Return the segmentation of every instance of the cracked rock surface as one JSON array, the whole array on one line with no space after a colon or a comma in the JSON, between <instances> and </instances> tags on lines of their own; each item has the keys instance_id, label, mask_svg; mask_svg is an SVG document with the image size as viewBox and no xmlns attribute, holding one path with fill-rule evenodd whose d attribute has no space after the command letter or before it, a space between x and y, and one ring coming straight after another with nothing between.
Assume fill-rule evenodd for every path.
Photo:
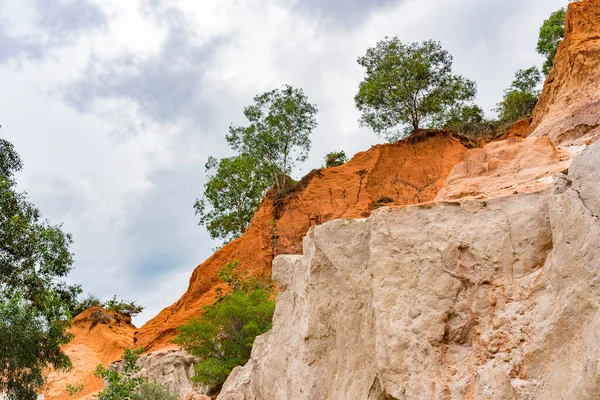
<instances>
[{"instance_id":1,"label":"cracked rock surface","mask_svg":"<svg viewBox=\"0 0 600 400\"><path fill-rule=\"evenodd\" d=\"M600 209L600 142L576 156L568 176L557 176L553 186L535 192L484 200L469 200L376 210L368 219L333 221L311 229L304 241L304 256L281 256L275 259L273 272L280 289L273 330L257 339L249 364L233 371L218 399L227 400L316 399L600 399L600 222L597 216Z\"/></svg>"}]
</instances>

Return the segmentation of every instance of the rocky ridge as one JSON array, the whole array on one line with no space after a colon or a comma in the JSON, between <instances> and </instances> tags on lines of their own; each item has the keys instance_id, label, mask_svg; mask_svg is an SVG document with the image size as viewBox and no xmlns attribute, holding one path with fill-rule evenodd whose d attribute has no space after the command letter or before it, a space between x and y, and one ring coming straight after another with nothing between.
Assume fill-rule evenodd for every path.
<instances>
[{"instance_id":1,"label":"rocky ridge","mask_svg":"<svg viewBox=\"0 0 600 400\"><path fill-rule=\"evenodd\" d=\"M454 169L432 203L376 210L366 219L332 221L309 230L302 255L280 256L274 260L273 277L280 287L273 330L258 338L248 365L234 369L218 399L379 399L600 399L600 349L598 345L600 321L600 186L600 132L597 128L600 92L600 0L585 0L568 6L567 36L559 50L526 138L515 137L470 150Z\"/></svg>"}]
</instances>

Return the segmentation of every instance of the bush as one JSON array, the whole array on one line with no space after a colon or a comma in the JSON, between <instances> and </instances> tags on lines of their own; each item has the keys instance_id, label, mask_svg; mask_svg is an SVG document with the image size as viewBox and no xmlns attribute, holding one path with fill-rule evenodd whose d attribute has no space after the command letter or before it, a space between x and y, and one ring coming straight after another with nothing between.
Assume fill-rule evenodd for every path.
<instances>
[{"instance_id":1,"label":"bush","mask_svg":"<svg viewBox=\"0 0 600 400\"><path fill-rule=\"evenodd\" d=\"M144 308L143 306L139 305L134 301L118 300L115 294L112 299L106 302L103 306L105 309L114 311L124 315L130 316L132 317L142 312Z\"/></svg>"},{"instance_id":2,"label":"bush","mask_svg":"<svg viewBox=\"0 0 600 400\"><path fill-rule=\"evenodd\" d=\"M326 168L338 166L345 164L348 160L348 158L343 150L339 152L334 152L328 153L325 157L325 164Z\"/></svg>"},{"instance_id":3,"label":"bush","mask_svg":"<svg viewBox=\"0 0 600 400\"><path fill-rule=\"evenodd\" d=\"M73 316L76 316L80 314L84 311L93 307L102 307L102 303L98 298L91 294L79 302L77 304L73 310Z\"/></svg>"},{"instance_id":4,"label":"bush","mask_svg":"<svg viewBox=\"0 0 600 400\"><path fill-rule=\"evenodd\" d=\"M138 392L132 396L132 400L178 400L177 396L174 394L166 387L156 383L144 382L137 388Z\"/></svg>"},{"instance_id":5,"label":"bush","mask_svg":"<svg viewBox=\"0 0 600 400\"><path fill-rule=\"evenodd\" d=\"M535 66L525 70L518 70L515 75L515 78L511 85L511 87L505 90L503 100L497 106L496 110L498 113L499 121L505 123L510 122L514 122L531 114L536 106L540 93L537 87L540 84L542 77L539 71Z\"/></svg>"},{"instance_id":6,"label":"bush","mask_svg":"<svg viewBox=\"0 0 600 400\"><path fill-rule=\"evenodd\" d=\"M105 383L105 388L95 397L99 400L132 400L138 388L145 381L140 377L134 376L141 370L137 363L139 357L143 352L144 348L139 348L134 350L130 349L125 350L123 357L123 371L121 372L115 369L111 369L107 368L102 365L98 365L94 374L96 377L104 379Z\"/></svg>"},{"instance_id":7,"label":"bush","mask_svg":"<svg viewBox=\"0 0 600 400\"><path fill-rule=\"evenodd\" d=\"M274 287L269 283L257 277L238 272L238 264L236 260L222 268L219 272L219 277L222 282L227 283L230 292L226 295L218 294L217 303L211 306L205 307L202 317L196 318L179 328L179 334L173 342L201 360L195 367L196 375L191 379L197 382L213 385L217 389L221 387L233 368L244 364L248 361L255 338L271 329L273 313L275 308Z\"/></svg>"},{"instance_id":8,"label":"bush","mask_svg":"<svg viewBox=\"0 0 600 400\"><path fill-rule=\"evenodd\" d=\"M91 314L90 318L91 322L90 330L96 326L98 324L106 324L112 321L112 317L102 309L100 308L99 308L94 310Z\"/></svg>"}]
</instances>

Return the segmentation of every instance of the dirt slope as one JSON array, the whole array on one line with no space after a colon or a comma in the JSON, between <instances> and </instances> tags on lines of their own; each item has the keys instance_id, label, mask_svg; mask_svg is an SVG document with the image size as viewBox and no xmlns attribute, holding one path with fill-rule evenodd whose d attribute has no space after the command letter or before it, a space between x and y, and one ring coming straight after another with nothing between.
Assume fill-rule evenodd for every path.
<instances>
[{"instance_id":1,"label":"dirt slope","mask_svg":"<svg viewBox=\"0 0 600 400\"><path fill-rule=\"evenodd\" d=\"M268 195L260 207L253 221L245 233L238 239L225 246L196 268L192 275L188 289L179 301L165 309L140 329L135 338L136 344L150 350L166 346L174 336L177 327L201 313L203 306L213 302L218 282L216 276L218 269L237 258L242 268L270 276L272 259L279 254L297 254L301 253L302 239L310 227L334 219L367 217L376 208L383 205L395 205L414 204L433 200L454 166L463 160L467 149L451 132L422 131L411 138L395 144L383 144L374 146L367 151L359 153L343 166L313 171L300 182L294 192L279 201Z\"/></svg>"},{"instance_id":2,"label":"dirt slope","mask_svg":"<svg viewBox=\"0 0 600 400\"><path fill-rule=\"evenodd\" d=\"M48 387L44 394L46 400L63 400L70 399L65 389L68 384L76 386L82 383L84 384L84 390L78 398L89 398L103 387L102 380L93 376L97 364L107 365L120 358L124 350L133 343L133 336L136 329L131 323L131 318L112 311L108 311L98 307L92 307L76 317L70 330L74 335L74 340L65 347L65 351L70 357L74 367L72 371L64 373L60 372L51 372L48 377ZM107 318L102 322L94 322L104 315Z\"/></svg>"}]
</instances>

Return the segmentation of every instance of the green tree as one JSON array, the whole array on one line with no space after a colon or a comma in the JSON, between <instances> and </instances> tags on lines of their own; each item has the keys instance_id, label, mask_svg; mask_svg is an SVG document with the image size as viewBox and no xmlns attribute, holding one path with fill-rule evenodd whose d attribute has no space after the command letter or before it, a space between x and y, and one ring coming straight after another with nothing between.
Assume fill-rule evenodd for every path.
<instances>
[{"instance_id":1,"label":"green tree","mask_svg":"<svg viewBox=\"0 0 600 400\"><path fill-rule=\"evenodd\" d=\"M328 153L325 157L325 165L327 168L332 167L339 166L345 164L348 160L348 158L343 150L339 152L334 152Z\"/></svg>"},{"instance_id":2,"label":"green tree","mask_svg":"<svg viewBox=\"0 0 600 400\"><path fill-rule=\"evenodd\" d=\"M533 111L539 98L540 92L538 87L542 80L542 76L536 67L532 67L525 70L518 70L515 75L515 79L512 83L510 88L506 89L504 93L503 99L497 106L496 111L501 122L512 122L530 115Z\"/></svg>"},{"instance_id":3,"label":"green tree","mask_svg":"<svg viewBox=\"0 0 600 400\"><path fill-rule=\"evenodd\" d=\"M244 113L250 124L246 126L230 126L227 141L233 149L260 161L264 169L280 193L286 188L287 180L297 162L302 162L307 159L311 144L310 135L317 126L316 115L318 111L316 105L309 103L308 99L302 90L286 85L281 88L265 93L254 98L254 104L245 108Z\"/></svg>"},{"instance_id":4,"label":"green tree","mask_svg":"<svg viewBox=\"0 0 600 400\"><path fill-rule=\"evenodd\" d=\"M12 144L0 138L0 375L0 392L6 393L9 399L28 400L37 398L36 392L44 385L44 370L50 367L61 371L72 367L69 358L60 348L73 338L68 332L71 311L75 307L77 297L81 291L79 287L67 285L62 279L71 271L73 260L69 248L73 238L62 231L61 225L52 225L42 218L40 211L27 200L26 194L17 192L14 174L22 168L22 163Z\"/></svg>"},{"instance_id":5,"label":"green tree","mask_svg":"<svg viewBox=\"0 0 600 400\"><path fill-rule=\"evenodd\" d=\"M271 183L270 177L259 160L246 154L242 154L236 157L224 158L218 161L212 156L206 165L208 181L205 185L203 198L197 199L194 205L196 212L200 217L200 224L205 225L212 239L222 239L227 242L240 236L246 229L250 223L267 189Z\"/></svg>"},{"instance_id":6,"label":"green tree","mask_svg":"<svg viewBox=\"0 0 600 400\"><path fill-rule=\"evenodd\" d=\"M551 14L551 16L545 21L540 29L537 47L537 52L547 58L542 68L542 72L546 75L548 75L553 66L553 63L557 50L565 35L565 29L566 9L563 8Z\"/></svg>"},{"instance_id":7,"label":"green tree","mask_svg":"<svg viewBox=\"0 0 600 400\"><path fill-rule=\"evenodd\" d=\"M358 58L358 63L366 69L366 76L360 84L358 93L355 97L356 106L362 112L361 125L370 127L379 135L383 135L391 141L407 136L412 132L421 128L441 125L452 110L462 106L473 100L476 94L476 83L461 76L452 74L452 56L442 48L440 43L432 41L420 43L403 44L397 37L386 38L374 47L368 49L365 56Z\"/></svg>"},{"instance_id":8,"label":"green tree","mask_svg":"<svg viewBox=\"0 0 600 400\"><path fill-rule=\"evenodd\" d=\"M173 342L179 345L191 354L201 359L196 366L196 374L192 379L198 382L214 385L216 389L220 388L233 368L244 364L248 361L255 338L271 329L275 303L273 286L260 279L238 271L238 263L234 262L222 268L219 274L220 279L228 285L229 292L225 295L219 294L217 304L205 307L202 317L196 318L179 328L179 334Z\"/></svg>"}]
</instances>

